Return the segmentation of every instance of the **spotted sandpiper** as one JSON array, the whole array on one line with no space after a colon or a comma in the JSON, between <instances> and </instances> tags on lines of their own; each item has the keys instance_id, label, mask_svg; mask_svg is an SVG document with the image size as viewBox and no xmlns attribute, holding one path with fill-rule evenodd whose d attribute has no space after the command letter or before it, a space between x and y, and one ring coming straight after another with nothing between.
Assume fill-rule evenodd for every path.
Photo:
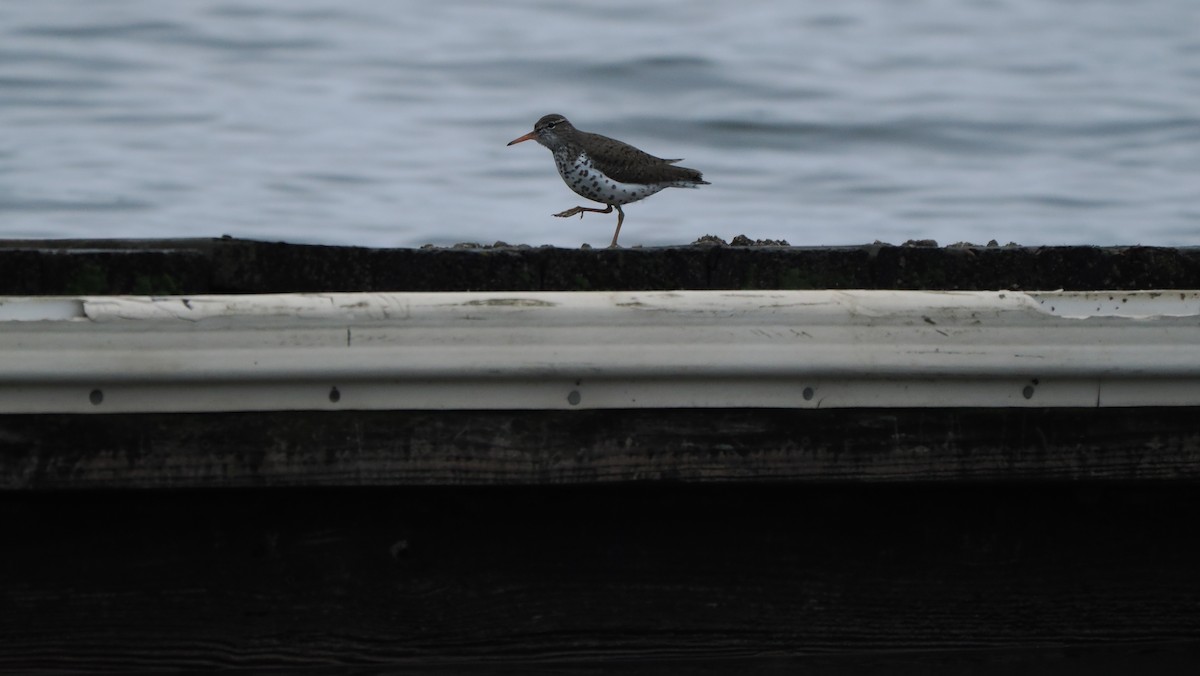
<instances>
[{"instance_id":1,"label":"spotted sandpiper","mask_svg":"<svg viewBox=\"0 0 1200 676\"><path fill-rule=\"evenodd\" d=\"M608 205L605 209L578 206L553 215L560 217L568 217L586 212L609 213L616 207L618 220L610 248L616 246L623 219L622 205L637 201L670 187L694 188L708 183L697 170L674 165L680 159L661 159L615 139L578 130L562 115L549 113L535 123L533 131L510 142L508 146L532 139L551 150L560 175L569 188L581 196Z\"/></svg>"}]
</instances>

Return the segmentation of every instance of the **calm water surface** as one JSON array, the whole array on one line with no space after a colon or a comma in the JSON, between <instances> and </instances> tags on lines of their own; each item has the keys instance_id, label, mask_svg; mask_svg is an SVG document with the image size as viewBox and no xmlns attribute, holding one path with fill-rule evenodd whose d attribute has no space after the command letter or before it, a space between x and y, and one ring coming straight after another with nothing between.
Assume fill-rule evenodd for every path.
<instances>
[{"instance_id":1,"label":"calm water surface","mask_svg":"<svg viewBox=\"0 0 1200 676\"><path fill-rule=\"evenodd\" d=\"M533 144L504 147L544 113L562 112L581 128L614 136L661 156L683 158L713 183L699 190L670 190L628 207L623 245L685 244L704 234L781 238L808 245L933 238L939 241L1200 245L1200 3L1195 0L853 0L842 2L647 3L642 0L406 3L388 0L50 1L0 3L0 238L220 236L394 247L467 241L563 245L606 244L616 220L610 215L564 220L550 214L582 203L558 178L548 151Z\"/></svg>"}]
</instances>

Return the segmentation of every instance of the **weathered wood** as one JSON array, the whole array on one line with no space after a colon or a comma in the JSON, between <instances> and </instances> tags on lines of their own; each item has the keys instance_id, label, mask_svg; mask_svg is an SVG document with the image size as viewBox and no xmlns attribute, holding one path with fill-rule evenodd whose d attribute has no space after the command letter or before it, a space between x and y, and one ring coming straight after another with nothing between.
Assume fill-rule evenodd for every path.
<instances>
[{"instance_id":1,"label":"weathered wood","mask_svg":"<svg viewBox=\"0 0 1200 676\"><path fill-rule=\"evenodd\" d=\"M805 660L834 669L830 656L855 655L849 666L912 665L911 651L984 650L944 657L951 665L1009 665L1024 651L1048 650L1050 662L1071 667L1086 650L1130 643L1191 641L1166 656L1195 657L1200 628L1200 545L1191 532L1200 512L1200 494L1193 485L823 485L658 485L571 487L0 493L6 535L0 577L0 671L25 674L70 669L165 670L169 669L409 666L482 660L495 666L514 663L639 661L669 672L672 659L725 672L749 668L759 656ZM1154 647L1120 653L1144 668Z\"/></svg>"},{"instance_id":2,"label":"weathered wood","mask_svg":"<svg viewBox=\"0 0 1200 676\"><path fill-rule=\"evenodd\" d=\"M244 669L250 672L387 673L825 673L1190 673L1200 656L1200 543L1191 533L1200 514L1200 429L1195 408L1086 409L363 412L97 415L0 415L0 490L5 537L0 555L0 673ZM582 290L835 288L891 289L1200 289L1200 249L1129 247L678 247L608 251L517 248L377 250L224 240L0 242L0 295L261 293L315 291Z\"/></svg>"},{"instance_id":3,"label":"weathered wood","mask_svg":"<svg viewBox=\"0 0 1200 676\"><path fill-rule=\"evenodd\" d=\"M1075 290L1200 289L1200 249L1156 247L926 247L878 245L834 247L739 247L703 245L638 249L594 250L525 247L386 249L259 242L226 238L179 240L0 240L0 295L153 294L415 291L553 291L687 289L788 289Z\"/></svg>"},{"instance_id":4,"label":"weathered wood","mask_svg":"<svg viewBox=\"0 0 1200 676\"><path fill-rule=\"evenodd\" d=\"M581 484L641 481L880 481L1175 480L1200 478L1200 411L1194 408L1130 408L1122 409L920 409L435 412L283 412L207 414L0 415L0 488L170 487Z\"/></svg>"}]
</instances>

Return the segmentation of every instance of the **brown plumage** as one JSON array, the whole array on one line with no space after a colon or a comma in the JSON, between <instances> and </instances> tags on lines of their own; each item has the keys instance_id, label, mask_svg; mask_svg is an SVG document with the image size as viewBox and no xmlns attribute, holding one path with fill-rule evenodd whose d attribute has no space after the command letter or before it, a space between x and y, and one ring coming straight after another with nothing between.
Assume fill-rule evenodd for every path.
<instances>
[{"instance_id":1,"label":"brown plumage","mask_svg":"<svg viewBox=\"0 0 1200 676\"><path fill-rule=\"evenodd\" d=\"M508 146L532 139L551 150L560 175L569 187L581 196L608 205L605 209L578 206L554 215L563 218L586 212L609 213L616 207L618 220L611 246L615 248L623 220L621 205L640 200L668 187L694 188L708 183L697 170L674 165L681 160L658 158L620 141L604 136L578 130L563 116L551 113L538 120L532 132L511 141Z\"/></svg>"}]
</instances>

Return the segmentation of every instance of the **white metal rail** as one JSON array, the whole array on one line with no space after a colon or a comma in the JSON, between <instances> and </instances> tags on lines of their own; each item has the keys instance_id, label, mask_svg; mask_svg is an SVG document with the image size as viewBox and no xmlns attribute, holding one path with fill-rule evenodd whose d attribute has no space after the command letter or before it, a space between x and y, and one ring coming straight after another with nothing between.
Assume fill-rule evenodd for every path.
<instances>
[{"instance_id":1,"label":"white metal rail","mask_svg":"<svg viewBox=\"0 0 1200 676\"><path fill-rule=\"evenodd\" d=\"M286 294L253 296L0 298L0 413L78 413L376 409L554 409L720 407L812 408L827 407L929 407L1200 406L1200 291L1051 293L844 291L762 291L743 292Z\"/></svg>"}]
</instances>

